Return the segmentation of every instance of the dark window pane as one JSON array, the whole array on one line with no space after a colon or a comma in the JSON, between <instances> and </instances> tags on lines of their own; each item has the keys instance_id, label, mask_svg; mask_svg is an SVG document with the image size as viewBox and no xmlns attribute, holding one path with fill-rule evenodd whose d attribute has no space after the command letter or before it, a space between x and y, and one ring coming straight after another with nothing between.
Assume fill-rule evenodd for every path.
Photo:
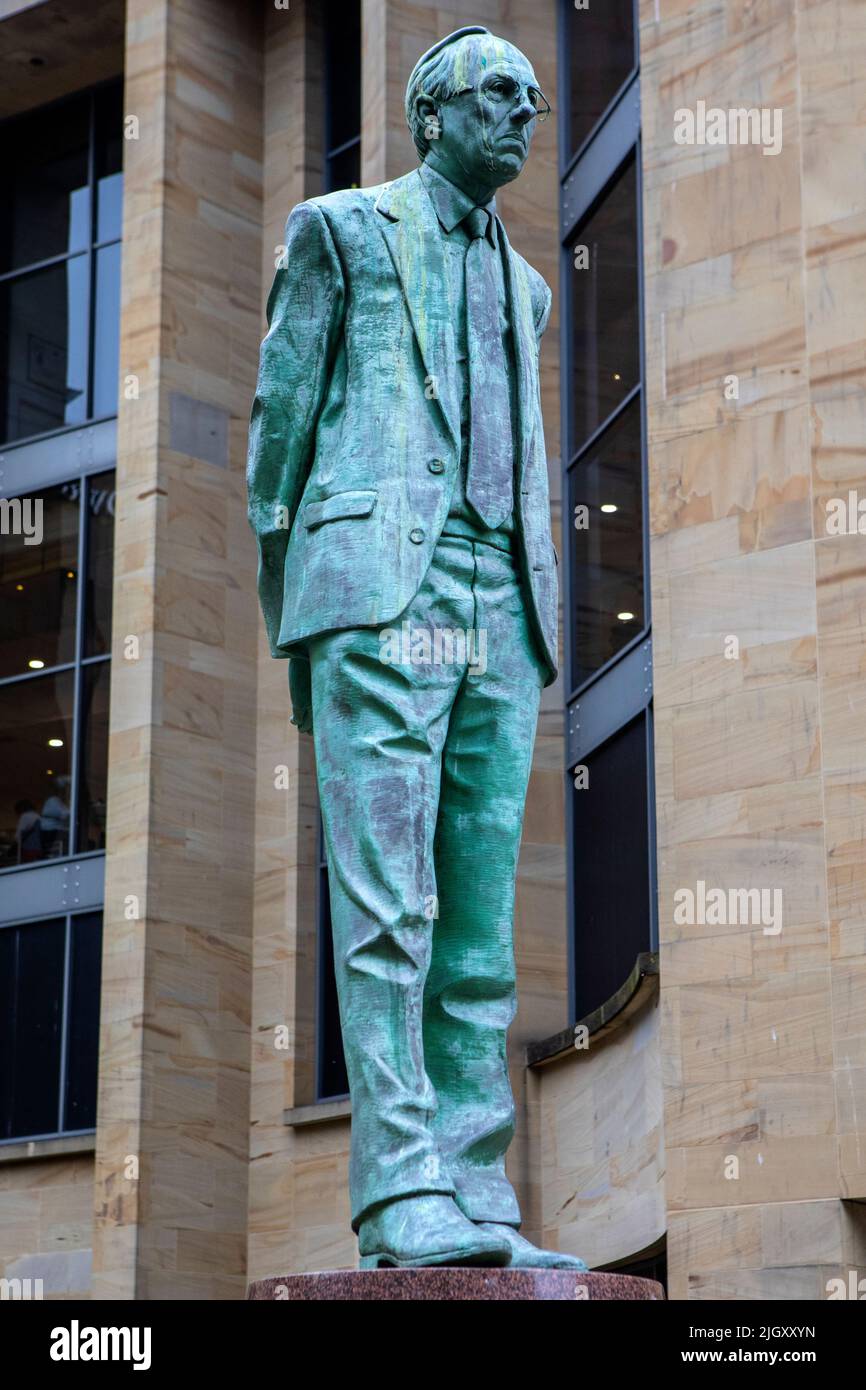
<instances>
[{"instance_id":1,"label":"dark window pane","mask_svg":"<svg viewBox=\"0 0 866 1390\"><path fill-rule=\"evenodd\" d=\"M333 191L360 186L360 141L343 151L339 154L327 160L326 181L327 191Z\"/></svg>"},{"instance_id":2,"label":"dark window pane","mask_svg":"<svg viewBox=\"0 0 866 1390\"><path fill-rule=\"evenodd\" d=\"M78 853L105 849L109 693L110 685L110 662L105 661L86 666L82 673L81 698L81 718L82 742L80 760L78 837L75 848Z\"/></svg>"},{"instance_id":3,"label":"dark window pane","mask_svg":"<svg viewBox=\"0 0 866 1390\"><path fill-rule=\"evenodd\" d=\"M569 473L570 541L572 548L572 589L575 599L572 615L572 685L580 686L644 628L643 523L640 402L638 397L581 462L573 466Z\"/></svg>"},{"instance_id":4,"label":"dark window pane","mask_svg":"<svg viewBox=\"0 0 866 1390\"><path fill-rule=\"evenodd\" d=\"M119 242L96 252L96 292L94 340L93 418L112 416L117 413L120 315L120 277L121 247Z\"/></svg>"},{"instance_id":5,"label":"dark window pane","mask_svg":"<svg viewBox=\"0 0 866 1390\"><path fill-rule=\"evenodd\" d=\"M4 207L0 219L0 273L72 251L82 250L90 240L90 211L88 181L89 97L82 97L5 123L0 131L0 171L4 193Z\"/></svg>"},{"instance_id":6,"label":"dark window pane","mask_svg":"<svg viewBox=\"0 0 866 1390\"><path fill-rule=\"evenodd\" d=\"M97 241L102 242L121 237L122 230L122 171L123 137L122 84L114 84L96 94L96 139L95 162L97 198Z\"/></svg>"},{"instance_id":7,"label":"dark window pane","mask_svg":"<svg viewBox=\"0 0 866 1390\"><path fill-rule=\"evenodd\" d=\"M8 442L85 420L87 409L88 257L80 256L46 270L5 282L0 289L0 431Z\"/></svg>"},{"instance_id":8,"label":"dark window pane","mask_svg":"<svg viewBox=\"0 0 866 1390\"><path fill-rule=\"evenodd\" d=\"M611 997L626 980L640 952L650 950L650 921L646 723L643 715L615 735L584 761L589 773L588 787L570 792L574 799L573 835L576 1018L583 1018Z\"/></svg>"},{"instance_id":9,"label":"dark window pane","mask_svg":"<svg viewBox=\"0 0 866 1390\"><path fill-rule=\"evenodd\" d=\"M574 154L601 116L635 65L633 0L603 0L602 4L593 4L585 10L567 6L569 71L570 75L570 155Z\"/></svg>"},{"instance_id":10,"label":"dark window pane","mask_svg":"<svg viewBox=\"0 0 866 1390\"><path fill-rule=\"evenodd\" d=\"M636 168L632 158L597 209L574 236L572 246L588 248L588 268L570 268L572 312L572 413L571 454L575 453L638 382L640 372L637 251L638 244Z\"/></svg>"},{"instance_id":11,"label":"dark window pane","mask_svg":"<svg viewBox=\"0 0 866 1390\"><path fill-rule=\"evenodd\" d=\"M88 484L88 516L87 575L85 601L85 629L84 652L88 656L106 653L110 650L111 633L114 523L115 505L115 476L112 471L89 478Z\"/></svg>"},{"instance_id":12,"label":"dark window pane","mask_svg":"<svg viewBox=\"0 0 866 1390\"><path fill-rule=\"evenodd\" d=\"M44 490L43 494L11 499L5 513L7 534L0 535L0 678L66 663L74 659L78 567L79 483Z\"/></svg>"},{"instance_id":13,"label":"dark window pane","mask_svg":"<svg viewBox=\"0 0 866 1390\"><path fill-rule=\"evenodd\" d=\"M325 138L327 151L331 152L359 134L361 129L361 8L359 0L326 0L323 9L325 37L325 84L326 106ZM348 186L337 182L336 188Z\"/></svg>"},{"instance_id":14,"label":"dark window pane","mask_svg":"<svg viewBox=\"0 0 866 1390\"><path fill-rule=\"evenodd\" d=\"M0 1139L57 1133L58 1120L65 942L65 919L61 918L19 927L0 929L0 1130Z\"/></svg>"},{"instance_id":15,"label":"dark window pane","mask_svg":"<svg viewBox=\"0 0 866 1390\"><path fill-rule=\"evenodd\" d=\"M73 691L72 671L0 687L0 867L65 855L68 847Z\"/></svg>"},{"instance_id":16,"label":"dark window pane","mask_svg":"<svg viewBox=\"0 0 866 1390\"><path fill-rule=\"evenodd\" d=\"M335 971L327 870L326 866L319 869L319 1010L318 1025L319 1073L318 1096L320 1100L347 1095L349 1088L342 1039Z\"/></svg>"},{"instance_id":17,"label":"dark window pane","mask_svg":"<svg viewBox=\"0 0 866 1390\"><path fill-rule=\"evenodd\" d=\"M99 1036L99 1019L102 923L100 913L89 913L72 917L71 922L71 942L66 1084L63 1126L65 1130L77 1130L95 1127L97 1094Z\"/></svg>"}]
</instances>

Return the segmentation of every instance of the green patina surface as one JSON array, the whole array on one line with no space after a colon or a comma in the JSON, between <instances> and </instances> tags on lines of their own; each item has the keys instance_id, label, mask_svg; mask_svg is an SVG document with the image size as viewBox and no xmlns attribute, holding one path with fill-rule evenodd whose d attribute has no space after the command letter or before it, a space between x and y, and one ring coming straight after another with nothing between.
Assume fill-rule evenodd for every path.
<instances>
[{"instance_id":1,"label":"green patina surface","mask_svg":"<svg viewBox=\"0 0 866 1390\"><path fill-rule=\"evenodd\" d=\"M250 431L249 514L259 547L259 590L272 653L289 658L293 719L314 736L320 799L327 844L335 965L353 1113L350 1176L352 1219L366 1263L578 1264L521 1240L519 1207L504 1167L515 1119L505 1040L516 1006L513 937L515 876L540 693L556 676L557 595L538 375L538 344L550 311L551 291L514 249L495 213L494 191L518 175L527 157L540 98L530 63L515 48L485 31L460 31L419 60L407 87L407 117L420 158L450 187L463 231L446 226L417 170L385 186L334 193L297 206L287 222L286 253L272 290ZM466 267L465 311L458 308L448 236L461 237Z\"/></svg>"}]
</instances>

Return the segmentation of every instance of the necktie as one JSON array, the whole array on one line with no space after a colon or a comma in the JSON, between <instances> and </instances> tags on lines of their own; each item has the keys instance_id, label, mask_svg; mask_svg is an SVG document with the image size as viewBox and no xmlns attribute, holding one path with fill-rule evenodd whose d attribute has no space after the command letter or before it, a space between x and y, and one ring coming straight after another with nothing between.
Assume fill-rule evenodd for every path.
<instances>
[{"instance_id":1,"label":"necktie","mask_svg":"<svg viewBox=\"0 0 866 1390\"><path fill-rule=\"evenodd\" d=\"M490 529L496 529L509 517L513 508L513 448L507 360L500 325L495 256L499 255L486 236L490 215L484 208L475 207L462 222L471 240L465 256L466 304L470 399L470 440L466 496L481 519Z\"/></svg>"}]
</instances>

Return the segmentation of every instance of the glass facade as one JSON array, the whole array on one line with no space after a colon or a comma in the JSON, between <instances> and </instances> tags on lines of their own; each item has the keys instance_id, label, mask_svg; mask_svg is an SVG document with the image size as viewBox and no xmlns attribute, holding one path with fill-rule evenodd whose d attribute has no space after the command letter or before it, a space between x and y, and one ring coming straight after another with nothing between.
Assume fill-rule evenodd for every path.
<instances>
[{"instance_id":1,"label":"glass facade","mask_svg":"<svg viewBox=\"0 0 866 1390\"><path fill-rule=\"evenodd\" d=\"M81 913L0 928L0 1107L0 1142L93 1129L96 1119L101 939L101 914Z\"/></svg>"},{"instance_id":2,"label":"glass facade","mask_svg":"<svg viewBox=\"0 0 866 1390\"><path fill-rule=\"evenodd\" d=\"M636 7L632 0L618 0L587 11L561 0L561 107L562 349L565 533L564 598L571 991L575 1018L586 1017L624 985L639 954L654 949L657 943L652 748L652 674L649 602L642 324L640 118Z\"/></svg>"},{"instance_id":3,"label":"glass facade","mask_svg":"<svg viewBox=\"0 0 866 1390\"><path fill-rule=\"evenodd\" d=\"M119 287L122 185L122 88L116 83L3 123L3 184L9 200L0 221L0 443L12 442L116 414L118 365Z\"/></svg>"},{"instance_id":4,"label":"glass facade","mask_svg":"<svg viewBox=\"0 0 866 1390\"><path fill-rule=\"evenodd\" d=\"M360 186L361 149L361 0L326 0L321 9L324 62L324 124L326 153L323 192ZM347 1095L348 1086L340 1023L334 963L326 853L320 819L316 912L317 934L316 1087L316 1100L329 1100Z\"/></svg>"},{"instance_id":5,"label":"glass facade","mask_svg":"<svg viewBox=\"0 0 866 1390\"><path fill-rule=\"evenodd\" d=\"M30 545L28 535L5 535L0 553L0 747L4 751L0 790L0 869L104 849L111 610L111 566L114 514L114 473L94 474L19 500L42 518L42 540Z\"/></svg>"},{"instance_id":6,"label":"glass facade","mask_svg":"<svg viewBox=\"0 0 866 1390\"><path fill-rule=\"evenodd\" d=\"M361 0L326 0L322 7L324 31L325 145L326 151L325 192L360 186L361 125Z\"/></svg>"},{"instance_id":7,"label":"glass facade","mask_svg":"<svg viewBox=\"0 0 866 1390\"><path fill-rule=\"evenodd\" d=\"M102 862L105 846L115 493L112 440L118 401L123 124L120 80L2 123L0 141L6 198L0 217L0 443L15 495L0 498L0 1052L0 1143L93 1129L96 1115L102 913Z\"/></svg>"}]
</instances>

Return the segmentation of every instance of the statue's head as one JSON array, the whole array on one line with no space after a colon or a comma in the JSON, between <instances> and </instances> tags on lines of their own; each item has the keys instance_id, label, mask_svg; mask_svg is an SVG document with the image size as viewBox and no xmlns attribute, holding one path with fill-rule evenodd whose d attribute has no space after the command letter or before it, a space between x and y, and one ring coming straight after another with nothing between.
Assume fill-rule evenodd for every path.
<instances>
[{"instance_id":1,"label":"statue's head","mask_svg":"<svg viewBox=\"0 0 866 1390\"><path fill-rule=\"evenodd\" d=\"M528 59L515 47L479 25L457 30L425 53L414 67L407 86L405 102L406 116L419 155L462 186L496 188L515 179L523 169L538 118L544 119L549 109Z\"/></svg>"}]
</instances>

